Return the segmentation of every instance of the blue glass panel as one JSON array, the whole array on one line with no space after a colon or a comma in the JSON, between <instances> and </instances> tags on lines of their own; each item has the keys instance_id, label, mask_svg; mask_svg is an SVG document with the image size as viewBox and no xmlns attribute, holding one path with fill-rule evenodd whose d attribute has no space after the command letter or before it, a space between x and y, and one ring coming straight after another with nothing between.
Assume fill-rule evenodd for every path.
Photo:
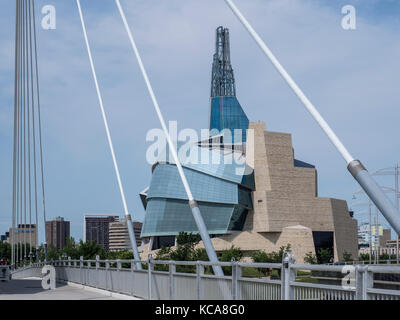
<instances>
[{"instance_id":1,"label":"blue glass panel","mask_svg":"<svg viewBox=\"0 0 400 320\"><path fill-rule=\"evenodd\" d=\"M297 167L311 168L315 168L315 166L311 164L295 159L294 160L294 166Z\"/></svg>"},{"instance_id":2,"label":"blue glass panel","mask_svg":"<svg viewBox=\"0 0 400 320\"><path fill-rule=\"evenodd\" d=\"M252 209L253 209L252 199L251 195L251 191L250 191L247 189L240 187L238 189L239 193L238 194L239 201L239 204L247 208Z\"/></svg>"},{"instance_id":3,"label":"blue glass panel","mask_svg":"<svg viewBox=\"0 0 400 320\"><path fill-rule=\"evenodd\" d=\"M155 198L148 201L145 219L142 230L141 237L172 235L178 235L180 231L198 233L198 230L187 202L182 200L164 199ZM209 233L210 234L224 234L227 232L231 217L235 207L234 205L207 203L199 202L199 207Z\"/></svg>"},{"instance_id":4,"label":"blue glass panel","mask_svg":"<svg viewBox=\"0 0 400 320\"><path fill-rule=\"evenodd\" d=\"M248 212L248 210L244 208L240 207L236 207L233 212L228 229L234 231L239 231L243 230L243 229Z\"/></svg>"},{"instance_id":5,"label":"blue glass panel","mask_svg":"<svg viewBox=\"0 0 400 320\"><path fill-rule=\"evenodd\" d=\"M239 102L236 97L216 97L211 99L210 129L216 129L220 131L224 129L230 129L232 132L236 129L242 129L242 141L245 142L246 140L246 131L249 126L249 121Z\"/></svg>"},{"instance_id":6,"label":"blue glass panel","mask_svg":"<svg viewBox=\"0 0 400 320\"><path fill-rule=\"evenodd\" d=\"M238 204L238 186L234 183L227 181L189 169L184 168L184 172L189 184L194 197L198 201ZM158 164L154 170L150 187L147 195L147 199L158 197L161 198L188 199L177 169L175 165L167 164Z\"/></svg>"},{"instance_id":7,"label":"blue glass panel","mask_svg":"<svg viewBox=\"0 0 400 320\"><path fill-rule=\"evenodd\" d=\"M245 163L241 164L236 163L232 156L231 161L228 161L221 152L200 147L197 145L192 145L190 148L190 153L194 156L193 161L188 161L180 156L180 159L182 166L220 178L229 181L241 184L253 190L255 189L254 174L247 175L243 175ZM175 163L172 158L169 152L169 146L166 146L165 150L161 152L158 161L162 163ZM178 142L178 151L183 143ZM177 155L180 155L179 151Z\"/></svg>"}]
</instances>

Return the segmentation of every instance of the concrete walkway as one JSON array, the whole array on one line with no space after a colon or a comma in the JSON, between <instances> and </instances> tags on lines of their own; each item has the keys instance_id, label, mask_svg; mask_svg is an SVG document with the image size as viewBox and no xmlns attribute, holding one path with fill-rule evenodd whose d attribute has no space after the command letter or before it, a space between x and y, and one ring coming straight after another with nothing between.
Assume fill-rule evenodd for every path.
<instances>
[{"instance_id":1,"label":"concrete walkway","mask_svg":"<svg viewBox=\"0 0 400 320\"><path fill-rule=\"evenodd\" d=\"M41 279L33 278L25 279L12 280L8 282L0 282L0 300L121 300L117 297L108 295L105 291L96 291L96 289L84 289L78 286L73 286L61 283L57 283L57 286L55 290L44 290L41 285Z\"/></svg>"}]
</instances>

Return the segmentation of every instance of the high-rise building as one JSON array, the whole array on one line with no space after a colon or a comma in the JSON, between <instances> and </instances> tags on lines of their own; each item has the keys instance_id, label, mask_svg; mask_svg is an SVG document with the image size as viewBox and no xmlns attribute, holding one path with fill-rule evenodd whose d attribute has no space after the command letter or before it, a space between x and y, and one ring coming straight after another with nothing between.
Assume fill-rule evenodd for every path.
<instances>
[{"instance_id":1,"label":"high-rise building","mask_svg":"<svg viewBox=\"0 0 400 320\"><path fill-rule=\"evenodd\" d=\"M66 244L67 239L70 237L70 222L65 220L61 217L57 217L51 221L46 221L46 241L48 245L53 245L58 250L63 249Z\"/></svg>"},{"instance_id":2,"label":"high-rise building","mask_svg":"<svg viewBox=\"0 0 400 320\"><path fill-rule=\"evenodd\" d=\"M179 152L182 145L177 141L178 154L182 163L183 170L196 200L216 251L228 249L233 245L241 249L247 257L255 250L278 251L280 247L290 244L297 261L301 262L309 251L318 255L319 249L329 249L336 261L342 259L345 251L357 258L357 221L353 219L344 200L318 197L317 172L315 166L295 158L291 134L267 131L265 122L250 122L236 96L235 80L231 64L228 29L219 26L216 33L216 50L213 57L209 121L210 136L190 146L185 145L185 152ZM152 167L152 177L149 187L139 194L146 212L141 235L144 240L151 240L143 246L142 258L146 258L148 253L161 247L174 245L176 237L181 231L195 233L199 233L188 203L188 199L174 161L171 156L167 145L164 151L159 153L159 157Z\"/></svg>"},{"instance_id":3,"label":"high-rise building","mask_svg":"<svg viewBox=\"0 0 400 320\"><path fill-rule=\"evenodd\" d=\"M109 251L131 250L132 249L128 230L126 224L126 220L124 219L119 222L111 222L109 225ZM141 240L140 235L141 233L142 223L138 222L133 222L133 227L134 229L137 246L141 246Z\"/></svg>"},{"instance_id":4,"label":"high-rise building","mask_svg":"<svg viewBox=\"0 0 400 320\"><path fill-rule=\"evenodd\" d=\"M94 241L99 244L107 251L109 251L109 224L113 222L119 222L119 215L99 214L85 214L84 219L84 241L90 242Z\"/></svg>"},{"instance_id":5,"label":"high-rise building","mask_svg":"<svg viewBox=\"0 0 400 320\"><path fill-rule=\"evenodd\" d=\"M23 244L28 243L26 244L32 243L32 247L36 247L37 245L37 229L35 224L18 224L16 230L15 228L15 233L13 228L10 228L9 233L8 242L11 244L13 238L14 238L14 242L15 244L19 243Z\"/></svg>"}]
</instances>

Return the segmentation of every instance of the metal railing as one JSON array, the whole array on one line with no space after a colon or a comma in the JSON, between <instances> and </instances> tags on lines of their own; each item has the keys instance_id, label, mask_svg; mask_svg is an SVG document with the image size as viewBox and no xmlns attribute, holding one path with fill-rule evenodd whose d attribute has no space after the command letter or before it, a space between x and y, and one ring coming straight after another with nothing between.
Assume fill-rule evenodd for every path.
<instances>
[{"instance_id":1,"label":"metal railing","mask_svg":"<svg viewBox=\"0 0 400 320\"><path fill-rule=\"evenodd\" d=\"M272 263L218 262L219 266L225 269L225 276L217 276L212 273L213 263L204 261L157 261L150 259L145 261L131 260L74 260L70 259L53 261L49 263L55 267L57 280L71 282L119 293L130 295L145 299L168 300L333 300L400 300L400 266L382 265L369 265L343 266L296 264L290 258L286 257L282 264ZM25 268L13 270L12 274L14 279L40 275L44 263L37 263ZM385 275L389 278L384 281L375 279L377 274ZM137 267L138 263L142 265L141 271ZM259 273L253 272L249 275L249 269ZM394 279L390 279L390 275L394 275Z\"/></svg>"}]
</instances>

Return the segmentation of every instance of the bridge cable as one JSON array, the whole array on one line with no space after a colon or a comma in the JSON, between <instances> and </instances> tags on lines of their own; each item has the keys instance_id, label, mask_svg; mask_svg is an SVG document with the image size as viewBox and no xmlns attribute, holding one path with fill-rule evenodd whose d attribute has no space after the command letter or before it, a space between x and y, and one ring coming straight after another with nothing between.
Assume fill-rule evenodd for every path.
<instances>
[{"instance_id":1,"label":"bridge cable","mask_svg":"<svg viewBox=\"0 0 400 320\"><path fill-rule=\"evenodd\" d=\"M36 171L37 166L36 155L36 139L35 116L35 110L34 106L35 102L34 97L34 77L33 70L32 53L31 55L31 72L32 78L31 76L32 96L32 116L33 122L32 120L33 150L33 163L34 169L33 173L34 185L34 199L35 209L36 239L35 238L36 245L36 258L38 258L38 246L39 242L38 235L38 200L37 175ZM29 20L32 21L32 16L34 21L34 14L30 12ZM32 52L32 37L30 37L30 48ZM32 6L32 10L34 10L34 0L32 0ZM30 34L32 31L32 24L30 24ZM44 226L44 230L46 229Z\"/></svg>"},{"instance_id":2,"label":"bridge cable","mask_svg":"<svg viewBox=\"0 0 400 320\"><path fill-rule=\"evenodd\" d=\"M247 20L235 5L232 0L224 0L258 45L293 91L327 136L331 142L336 148L346 162L348 170L356 181L357 181L369 197L389 223L398 235L400 233L400 211L398 210L369 173L360 160L355 159L348 151L315 107L280 63L265 43L253 28Z\"/></svg>"},{"instance_id":3,"label":"bridge cable","mask_svg":"<svg viewBox=\"0 0 400 320\"><path fill-rule=\"evenodd\" d=\"M12 247L12 264L14 268L22 263L26 263L29 248L29 262L32 263L33 255L33 234L36 230L36 258L38 259L39 248L38 199L38 186L37 171L40 170L41 178L43 209L44 231L45 239L44 244L45 258L47 262L46 227L46 216L43 157L42 131L39 90L39 83L35 17L34 0L16 0L15 52L14 107L14 134L13 167L13 192L11 241ZM33 213L36 225L32 225ZM40 151L39 157L37 153L37 143ZM37 158L39 158L39 169Z\"/></svg>"},{"instance_id":4,"label":"bridge cable","mask_svg":"<svg viewBox=\"0 0 400 320\"><path fill-rule=\"evenodd\" d=\"M117 160L115 154L107 118L104 108L103 101L98 82L95 68L89 43L85 24L84 19L81 8L80 1L76 0L82 26L85 41L90 62L93 77L95 85L100 108L104 123L109 146L119 187L124 210L126 218L126 223L131 243L133 254L135 260L140 260L140 256L138 251L135 234L132 224L131 215L129 214L127 204L123 187L118 166ZM135 264L138 269L143 269L139 262Z\"/></svg>"},{"instance_id":5,"label":"bridge cable","mask_svg":"<svg viewBox=\"0 0 400 320\"><path fill-rule=\"evenodd\" d=\"M33 30L34 50L35 62L36 84L37 106L38 130L40 165L41 182L42 200L43 218L44 226L43 224L44 232L44 239L43 246L44 244L45 261L48 262L47 238L46 225L46 205L45 190L44 167L43 149L42 134L41 106L40 99L39 76L38 66L37 47L37 41L35 16L35 0L32 0L33 4L32 8L33 24Z\"/></svg>"},{"instance_id":6,"label":"bridge cable","mask_svg":"<svg viewBox=\"0 0 400 320\"><path fill-rule=\"evenodd\" d=\"M17 126L17 97L18 87L17 89L18 81L18 66L17 62L18 52L18 34L19 12L19 1L17 0L16 3L16 13L15 36L15 54L14 77L14 119L13 142L13 181L12 204L12 230L10 235L11 241L11 265L14 266L15 264L15 239L14 234L15 230L16 208L16 184L17 170L16 166L17 156L16 146Z\"/></svg>"}]
</instances>

